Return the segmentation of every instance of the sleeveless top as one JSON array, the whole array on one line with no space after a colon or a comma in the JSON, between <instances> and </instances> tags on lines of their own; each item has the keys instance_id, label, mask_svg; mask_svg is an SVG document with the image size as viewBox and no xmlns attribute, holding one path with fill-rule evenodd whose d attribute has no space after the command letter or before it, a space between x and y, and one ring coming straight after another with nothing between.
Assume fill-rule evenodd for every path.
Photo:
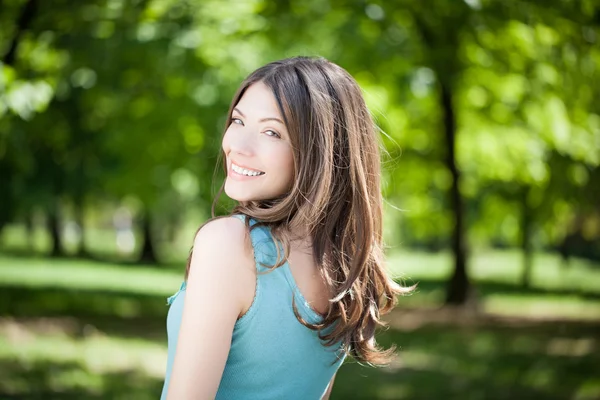
<instances>
[{"instance_id":1,"label":"sleeveless top","mask_svg":"<svg viewBox=\"0 0 600 400\"><path fill-rule=\"evenodd\" d=\"M306 327L297 320L292 307L292 296L299 314L309 323L322 322L322 317L309 306L296 284L287 262L280 267L265 274L257 274L255 296L252 304L246 313L235 322L231 345L221 381L215 399L259 399L263 400L274 399L320 399L326 390L329 382L345 358L341 343L330 347L324 347L316 332ZM169 309L167 319L168 347L167 369L161 399L166 399L177 343L185 296L186 285L184 281L179 291L168 299ZM257 273L270 270L260 264L273 265L277 259L277 251L268 227L260 226L250 231ZM247 217L243 215L234 215L243 221ZM250 226L257 222L250 218Z\"/></svg>"}]
</instances>

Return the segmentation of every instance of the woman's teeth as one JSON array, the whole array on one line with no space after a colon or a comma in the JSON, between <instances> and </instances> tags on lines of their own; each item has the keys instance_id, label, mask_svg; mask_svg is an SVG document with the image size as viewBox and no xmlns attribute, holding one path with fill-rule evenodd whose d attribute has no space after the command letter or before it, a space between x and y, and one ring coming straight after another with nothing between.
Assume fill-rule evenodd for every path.
<instances>
[{"instance_id":1,"label":"woman's teeth","mask_svg":"<svg viewBox=\"0 0 600 400\"><path fill-rule=\"evenodd\" d=\"M240 174L248 176L254 176L263 175L264 173L265 172L255 171L254 171L242 168L234 164L231 164L232 170L239 174Z\"/></svg>"}]
</instances>

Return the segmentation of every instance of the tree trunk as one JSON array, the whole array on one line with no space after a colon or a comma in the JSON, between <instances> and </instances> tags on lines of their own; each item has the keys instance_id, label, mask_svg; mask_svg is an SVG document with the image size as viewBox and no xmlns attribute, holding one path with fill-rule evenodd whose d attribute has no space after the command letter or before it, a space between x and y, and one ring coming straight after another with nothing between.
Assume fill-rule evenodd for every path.
<instances>
[{"instance_id":1,"label":"tree trunk","mask_svg":"<svg viewBox=\"0 0 600 400\"><path fill-rule=\"evenodd\" d=\"M59 205L56 199L49 209L47 223L48 229L51 236L52 244L51 257L60 257L64 256L61 234L60 230L59 215Z\"/></svg>"},{"instance_id":2,"label":"tree trunk","mask_svg":"<svg viewBox=\"0 0 600 400\"><path fill-rule=\"evenodd\" d=\"M460 172L457 167L455 155L456 129L456 122L451 89L444 79L440 79L440 101L443 113L444 133L444 137L447 150L447 155L445 161L446 166L451 173L452 179L452 184L450 190L450 202L451 208L454 214L454 226L451 241L452 250L454 257L454 270L451 278L448 284L446 298L446 304L460 305L465 304L469 296L470 288L470 283L467 275L466 262L467 258L464 231L464 222L463 203L460 191Z\"/></svg>"},{"instance_id":3,"label":"tree trunk","mask_svg":"<svg viewBox=\"0 0 600 400\"><path fill-rule=\"evenodd\" d=\"M90 256L86 249L85 242L85 216L83 200L79 198L75 199L74 206L74 213L75 221L79 229L79 241L77 251L76 253L78 257L84 258Z\"/></svg>"},{"instance_id":4,"label":"tree trunk","mask_svg":"<svg viewBox=\"0 0 600 400\"><path fill-rule=\"evenodd\" d=\"M142 250L139 259L139 263L153 264L157 264L157 259L152 239L151 226L151 221L150 212L146 211L143 215L142 220L142 228L143 236L142 243L143 241Z\"/></svg>"},{"instance_id":5,"label":"tree trunk","mask_svg":"<svg viewBox=\"0 0 600 400\"><path fill-rule=\"evenodd\" d=\"M529 207L528 198L531 189L529 186L523 189L521 203L522 207L521 220L521 246L523 253L523 270L521 283L524 288L529 288L531 283L531 277L533 257L531 242L532 230L532 214L533 210Z\"/></svg>"}]
</instances>

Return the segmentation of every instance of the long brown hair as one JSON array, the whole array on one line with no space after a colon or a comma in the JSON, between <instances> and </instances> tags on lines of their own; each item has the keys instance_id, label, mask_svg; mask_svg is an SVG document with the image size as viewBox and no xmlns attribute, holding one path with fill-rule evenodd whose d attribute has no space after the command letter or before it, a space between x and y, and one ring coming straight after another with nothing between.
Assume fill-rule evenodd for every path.
<instances>
[{"instance_id":1,"label":"long brown hair","mask_svg":"<svg viewBox=\"0 0 600 400\"><path fill-rule=\"evenodd\" d=\"M358 361L376 365L387 364L395 348L383 350L378 347L374 339L376 327L384 325L380 318L397 304L397 295L410 292L413 288L403 288L391 279L384 267L382 235L382 198L380 186L380 160L377 130L364 101L360 87L345 70L323 58L295 57L270 63L253 72L241 85L231 103L227 120L249 86L260 81L272 90L290 136L293 149L295 177L292 189L280 198L263 201L238 202L230 214L244 214L271 228L272 235L283 244L283 253L272 269L283 265L288 257L293 228L301 228L311 239L315 262L329 290L329 308L321 324L310 324L303 319L294 307L296 316L305 326L318 331L324 345L330 346L341 341L345 351ZM225 171L228 166L222 153ZM222 185L214 204L223 190Z\"/></svg>"}]
</instances>

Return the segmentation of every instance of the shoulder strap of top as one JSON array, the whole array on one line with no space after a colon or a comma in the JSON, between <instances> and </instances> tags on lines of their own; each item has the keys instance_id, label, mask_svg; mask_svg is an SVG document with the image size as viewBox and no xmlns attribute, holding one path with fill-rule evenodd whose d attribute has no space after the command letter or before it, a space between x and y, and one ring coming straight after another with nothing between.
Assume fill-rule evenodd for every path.
<instances>
[{"instance_id":1,"label":"shoulder strap of top","mask_svg":"<svg viewBox=\"0 0 600 400\"><path fill-rule=\"evenodd\" d=\"M277 262L278 256L274 240L268 227L260 226L252 228L257 222L256 220L243 214L234 214L233 216L243 221L249 218L250 234L252 244L254 252L254 256L257 270L261 272L266 272ZM283 249L281 245L279 245L279 257L281 257L283 253Z\"/></svg>"}]
</instances>

